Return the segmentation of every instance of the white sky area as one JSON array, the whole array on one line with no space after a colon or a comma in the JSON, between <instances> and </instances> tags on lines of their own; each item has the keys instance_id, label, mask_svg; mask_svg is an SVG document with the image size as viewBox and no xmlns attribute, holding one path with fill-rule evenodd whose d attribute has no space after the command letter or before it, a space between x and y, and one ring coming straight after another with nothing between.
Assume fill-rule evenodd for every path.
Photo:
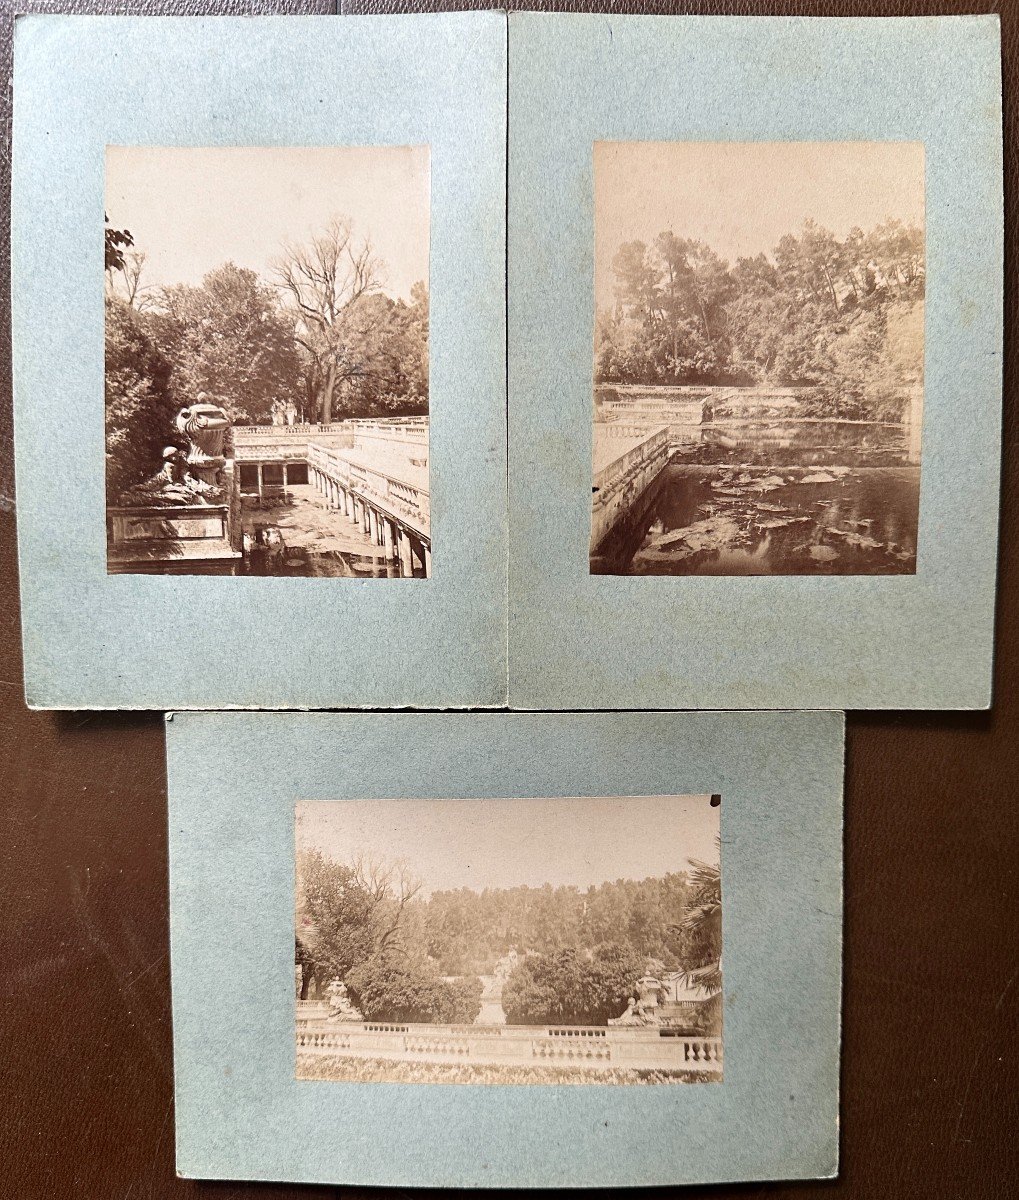
<instances>
[{"instance_id":1,"label":"white sky area","mask_svg":"<svg viewBox=\"0 0 1019 1200\"><path fill-rule=\"evenodd\" d=\"M520 886L575 885L581 888L616 879L640 880L686 869L689 857L717 863L720 807L711 807L709 796L683 797L609 797L461 800L408 799L306 802L296 805L297 850L319 849L337 861L348 862L358 850L392 864L403 860L428 892L466 887L476 890Z\"/></svg>"},{"instance_id":2,"label":"white sky area","mask_svg":"<svg viewBox=\"0 0 1019 1200\"><path fill-rule=\"evenodd\" d=\"M408 300L412 284L428 280L430 182L428 146L412 147L240 148L142 147L107 147L105 208L113 228L131 230L135 249L146 254L143 285L198 284L208 271L227 261L252 269L270 281L270 260L278 254L284 241L305 242L337 214L351 218L357 243L367 233L384 265L385 293Z\"/></svg>"},{"instance_id":3,"label":"white sky area","mask_svg":"<svg viewBox=\"0 0 1019 1200\"><path fill-rule=\"evenodd\" d=\"M613 293L612 260L622 242L640 240L650 245L658 234L669 229L677 236L702 240L732 266L737 258L772 252L782 235L797 232L808 216L843 239L854 225L866 231L890 217L924 227L924 144L891 142L633 143L599 142L594 149L596 251L596 293L600 304L611 303Z\"/></svg>"}]
</instances>

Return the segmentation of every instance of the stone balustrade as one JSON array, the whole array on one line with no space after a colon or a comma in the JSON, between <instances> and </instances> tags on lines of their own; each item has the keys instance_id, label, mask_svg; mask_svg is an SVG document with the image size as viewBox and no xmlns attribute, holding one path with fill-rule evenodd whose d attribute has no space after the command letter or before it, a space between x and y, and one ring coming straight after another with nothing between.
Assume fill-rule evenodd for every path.
<instances>
[{"instance_id":1,"label":"stone balustrade","mask_svg":"<svg viewBox=\"0 0 1019 1200\"><path fill-rule=\"evenodd\" d=\"M324 436L352 436L370 434L396 441L426 443L428 435L428 417L412 417L408 418L361 418L326 424L298 423L293 425L237 425L232 427L232 438L235 446L278 441L305 441Z\"/></svg>"},{"instance_id":2,"label":"stone balustrade","mask_svg":"<svg viewBox=\"0 0 1019 1200\"><path fill-rule=\"evenodd\" d=\"M596 1027L435 1025L416 1023L329 1022L298 1017L296 1033L297 1051L324 1054L340 1052L353 1057L373 1057L414 1061L449 1062L465 1061L480 1064L538 1065L543 1063L582 1068L615 1066L639 1069L679 1070L720 1077L724 1066L721 1038L678 1036L664 1027Z\"/></svg>"},{"instance_id":3,"label":"stone balustrade","mask_svg":"<svg viewBox=\"0 0 1019 1200\"><path fill-rule=\"evenodd\" d=\"M254 439L280 439L295 438L306 439L310 434L339 433L347 432L347 422L326 424L297 423L292 425L279 424L251 425L236 425L232 427L232 436L235 442L240 441L244 442Z\"/></svg>"},{"instance_id":4,"label":"stone balustrade","mask_svg":"<svg viewBox=\"0 0 1019 1200\"><path fill-rule=\"evenodd\" d=\"M621 519L633 510L669 462L671 446L668 426L651 429L641 426L630 427L630 433L616 431L616 422L595 425L594 468L592 507L592 549L597 548Z\"/></svg>"},{"instance_id":5,"label":"stone balustrade","mask_svg":"<svg viewBox=\"0 0 1019 1200\"><path fill-rule=\"evenodd\" d=\"M311 443L308 449L309 481L321 492L329 506L338 510L363 531L389 560L399 559L402 575L412 576L417 566L428 577L431 573L430 513L426 469L415 465L409 457L391 456L379 459L356 448L346 449Z\"/></svg>"}]
</instances>

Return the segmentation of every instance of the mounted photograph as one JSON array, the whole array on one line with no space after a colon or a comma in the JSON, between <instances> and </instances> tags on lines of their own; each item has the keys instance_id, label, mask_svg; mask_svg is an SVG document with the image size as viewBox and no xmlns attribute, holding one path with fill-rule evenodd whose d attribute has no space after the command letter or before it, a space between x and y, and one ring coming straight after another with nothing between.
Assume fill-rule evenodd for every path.
<instances>
[{"instance_id":1,"label":"mounted photograph","mask_svg":"<svg viewBox=\"0 0 1019 1200\"><path fill-rule=\"evenodd\" d=\"M591 573L618 575L896 575L916 573L924 384L925 223L924 148L920 142L836 142L712 143L598 142L594 148L595 295Z\"/></svg>"},{"instance_id":2,"label":"mounted photograph","mask_svg":"<svg viewBox=\"0 0 1019 1200\"><path fill-rule=\"evenodd\" d=\"M105 191L105 404L108 573L381 578L431 575L429 500L429 147L187 147L107 146Z\"/></svg>"},{"instance_id":3,"label":"mounted photograph","mask_svg":"<svg viewBox=\"0 0 1019 1200\"><path fill-rule=\"evenodd\" d=\"M314 801L296 805L295 1003L296 1078L340 1082L532 1084L678 1084L722 1081L722 909L719 795L500 799Z\"/></svg>"}]
</instances>

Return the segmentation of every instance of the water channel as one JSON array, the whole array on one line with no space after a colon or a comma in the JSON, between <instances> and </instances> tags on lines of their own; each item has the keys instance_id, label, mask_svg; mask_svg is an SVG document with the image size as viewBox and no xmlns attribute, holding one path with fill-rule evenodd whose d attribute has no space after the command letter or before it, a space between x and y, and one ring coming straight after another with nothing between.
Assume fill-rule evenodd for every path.
<instances>
[{"instance_id":1,"label":"water channel","mask_svg":"<svg viewBox=\"0 0 1019 1200\"><path fill-rule=\"evenodd\" d=\"M286 550L283 554L254 548L238 564L237 574L247 576L376 578L398 578L404 574L398 560L388 561L383 558L338 551ZM424 578L424 568L416 566L412 575L416 578Z\"/></svg>"},{"instance_id":2,"label":"water channel","mask_svg":"<svg viewBox=\"0 0 1019 1200\"><path fill-rule=\"evenodd\" d=\"M912 462L907 431L903 426L819 421L771 422L705 426L701 441L680 447L633 514L611 534L592 563L594 573L641 575L865 575L914 573L916 569L920 466Z\"/></svg>"}]
</instances>

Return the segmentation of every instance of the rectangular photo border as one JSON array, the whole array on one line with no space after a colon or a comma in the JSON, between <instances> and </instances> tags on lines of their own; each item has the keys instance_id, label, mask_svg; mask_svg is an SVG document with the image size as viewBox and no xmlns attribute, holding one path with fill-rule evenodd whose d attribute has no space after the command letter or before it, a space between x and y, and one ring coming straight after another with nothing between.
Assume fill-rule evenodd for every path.
<instances>
[{"instance_id":1,"label":"rectangular photo border","mask_svg":"<svg viewBox=\"0 0 1019 1200\"><path fill-rule=\"evenodd\" d=\"M43 708L294 708L499 706L506 693L505 258L505 17L495 12L373 18L19 17L16 23L13 157L12 246L16 459L26 692L29 706ZM102 223L106 145L282 145L429 145L431 165L430 459L433 577L410 580L108 575L106 567Z\"/></svg>"},{"instance_id":2,"label":"rectangular photo border","mask_svg":"<svg viewBox=\"0 0 1019 1200\"><path fill-rule=\"evenodd\" d=\"M510 705L522 708L984 708L990 704L1000 461L1002 318L1002 167L999 21L996 16L883 19L646 17L512 13L510 23L509 279ZM917 572L898 576L631 577L590 574L592 335L594 315L593 145L599 141L766 141L915 140L925 144L927 256L924 417ZM557 670L548 670L548 646L556 646Z\"/></svg>"},{"instance_id":3,"label":"rectangular photo border","mask_svg":"<svg viewBox=\"0 0 1019 1200\"><path fill-rule=\"evenodd\" d=\"M623 1186L830 1177L837 1171L841 968L843 715L835 712L635 714L175 714L167 718L177 1166L184 1177L275 1180L386 1186ZM349 1084L294 1079L294 805L297 800L680 794L722 795L725 1079L715 1087L544 1086Z\"/></svg>"}]
</instances>

